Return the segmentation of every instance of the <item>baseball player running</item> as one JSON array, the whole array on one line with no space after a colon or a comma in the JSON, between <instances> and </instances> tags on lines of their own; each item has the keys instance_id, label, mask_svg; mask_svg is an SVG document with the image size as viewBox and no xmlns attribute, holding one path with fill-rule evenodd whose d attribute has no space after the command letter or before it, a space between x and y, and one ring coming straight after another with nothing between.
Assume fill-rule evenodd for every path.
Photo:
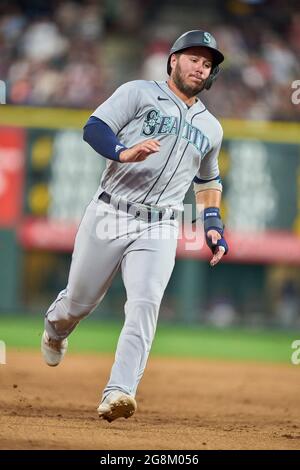
<instances>
[{"instance_id":1,"label":"baseball player running","mask_svg":"<svg viewBox=\"0 0 300 470\"><path fill-rule=\"evenodd\" d=\"M80 321L92 312L103 298L119 268L126 288L125 321L119 338L113 366L98 409L98 416L110 422L121 417L129 418L137 409L135 397L138 385L144 371L155 332L161 300L174 266L179 223L178 216L183 209L183 199L193 180L197 207L201 208L207 245L212 249L211 267L216 265L228 249L219 212L222 188L218 166L218 156L222 139L222 127L197 96L204 89L210 89L219 72L219 65L224 59L213 36L206 31L194 30L185 33L177 39L171 49L167 64L168 80L160 82L139 80L126 83L119 87L112 96L95 110L85 126L83 138L102 156L107 159L107 165L96 193L85 212L76 237L67 287L58 296L47 312L41 347L45 361L50 366L58 366L67 349L68 337Z\"/></svg>"}]
</instances>

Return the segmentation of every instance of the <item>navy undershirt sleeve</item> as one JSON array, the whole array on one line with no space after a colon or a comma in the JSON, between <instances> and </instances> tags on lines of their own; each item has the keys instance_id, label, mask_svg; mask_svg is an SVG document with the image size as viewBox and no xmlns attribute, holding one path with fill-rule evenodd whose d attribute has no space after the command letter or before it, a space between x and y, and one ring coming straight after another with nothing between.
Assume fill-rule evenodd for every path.
<instances>
[{"instance_id":1,"label":"navy undershirt sleeve","mask_svg":"<svg viewBox=\"0 0 300 470\"><path fill-rule=\"evenodd\" d=\"M91 116L84 127L83 140L87 142L94 150L104 157L116 161L120 161L119 156L120 152L128 148L122 144L117 138L109 126L103 121L95 116Z\"/></svg>"}]
</instances>

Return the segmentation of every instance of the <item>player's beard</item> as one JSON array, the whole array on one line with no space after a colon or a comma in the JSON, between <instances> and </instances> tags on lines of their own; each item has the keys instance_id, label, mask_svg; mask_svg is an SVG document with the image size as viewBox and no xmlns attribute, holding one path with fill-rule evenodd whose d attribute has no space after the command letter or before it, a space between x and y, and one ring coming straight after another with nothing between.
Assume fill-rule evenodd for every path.
<instances>
[{"instance_id":1,"label":"player's beard","mask_svg":"<svg viewBox=\"0 0 300 470\"><path fill-rule=\"evenodd\" d=\"M203 89L205 85L205 81L202 83L198 85L191 86L186 83L185 84L183 73L180 65L178 61L177 63L174 70L172 78L176 86L183 94L189 98L191 98L195 96L200 93Z\"/></svg>"}]
</instances>

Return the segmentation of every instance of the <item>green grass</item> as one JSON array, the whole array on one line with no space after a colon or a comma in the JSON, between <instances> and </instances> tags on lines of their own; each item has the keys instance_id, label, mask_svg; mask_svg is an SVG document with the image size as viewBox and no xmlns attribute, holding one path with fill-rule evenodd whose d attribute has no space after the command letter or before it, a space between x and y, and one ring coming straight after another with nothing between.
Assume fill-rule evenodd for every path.
<instances>
[{"instance_id":1,"label":"green grass","mask_svg":"<svg viewBox=\"0 0 300 470\"><path fill-rule=\"evenodd\" d=\"M200 327L170 326L159 324L152 350L152 355L163 356L205 358L281 362L290 363L290 358L292 353L291 344L295 339L300 339L300 332L291 332L263 330L229 329L221 330L214 328ZM72 334L70 344L70 352L87 352L114 353L121 326L120 324L90 320L82 322ZM0 340L5 341L7 349L39 349L41 335L43 328L43 318L13 315L9 316L0 316Z\"/></svg>"}]
</instances>

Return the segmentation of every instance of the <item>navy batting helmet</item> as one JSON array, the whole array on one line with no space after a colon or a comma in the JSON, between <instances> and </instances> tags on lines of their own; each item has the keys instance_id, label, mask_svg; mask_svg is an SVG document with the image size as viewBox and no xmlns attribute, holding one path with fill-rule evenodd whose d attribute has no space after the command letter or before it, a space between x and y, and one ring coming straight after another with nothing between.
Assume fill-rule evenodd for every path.
<instances>
[{"instance_id":1,"label":"navy batting helmet","mask_svg":"<svg viewBox=\"0 0 300 470\"><path fill-rule=\"evenodd\" d=\"M216 78L219 72L219 64L224 61L224 56L218 49L217 43L214 37L208 32L200 30L193 30L187 32L182 35L176 40L171 48L167 64L167 71L170 76L171 72L171 67L170 62L172 54L194 46L200 46L208 48L211 52L213 57L213 64L211 72L205 84L204 88L209 89Z\"/></svg>"}]
</instances>

